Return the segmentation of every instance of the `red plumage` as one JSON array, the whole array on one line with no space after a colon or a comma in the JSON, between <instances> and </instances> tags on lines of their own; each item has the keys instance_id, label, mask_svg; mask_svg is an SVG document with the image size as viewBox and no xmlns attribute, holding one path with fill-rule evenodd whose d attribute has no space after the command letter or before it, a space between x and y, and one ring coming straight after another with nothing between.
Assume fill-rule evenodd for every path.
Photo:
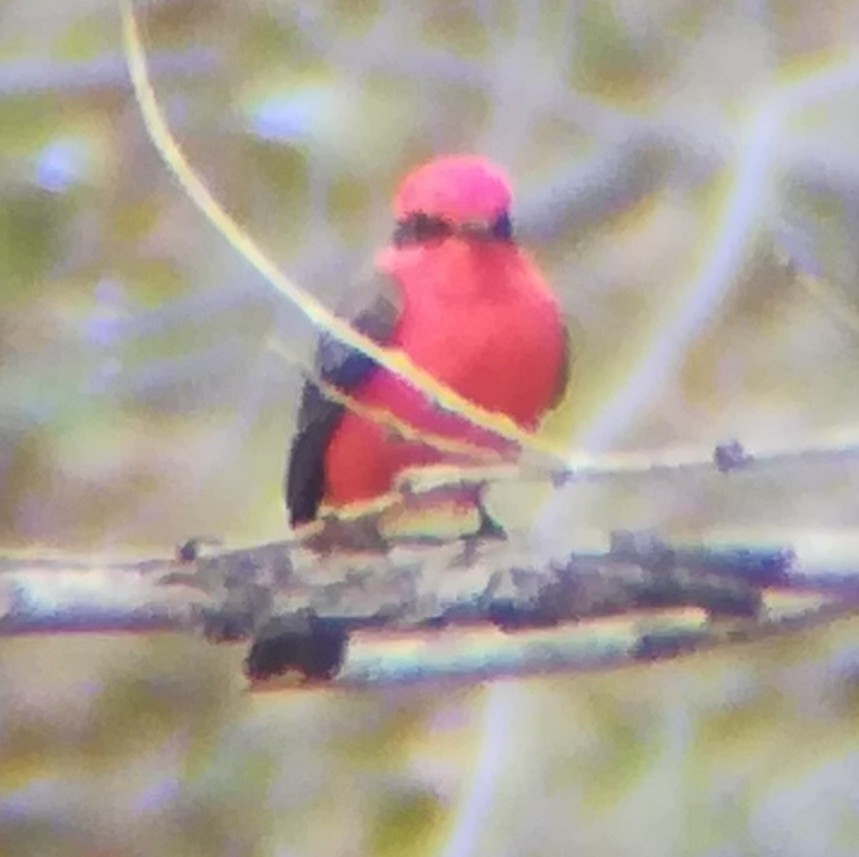
<instances>
[{"instance_id":1,"label":"red plumage","mask_svg":"<svg viewBox=\"0 0 859 857\"><path fill-rule=\"evenodd\" d=\"M530 256L512 240L509 217L510 195L508 180L498 168L475 155L440 158L414 171L403 181L393 204L399 226L394 243L378 254L376 268L391 281L397 313L384 333L372 332L386 346L404 351L415 363L461 395L488 410L505 414L524 429L535 429L541 417L557 402L566 379L567 357L565 330L559 305ZM296 437L289 467L297 472L315 472L306 459L311 449L319 451L321 501L334 506L372 498L390 490L394 477L405 467L458 460L427 445L395 438L387 428L347 409L315 426L326 435L314 443ZM386 410L424 431L490 448L515 458L516 446L440 409L404 381L369 362L364 373L342 385L331 371L327 379L340 386L361 404ZM287 497L295 524L316 515L296 514L305 485L290 475ZM314 431L313 420L303 415L304 432Z\"/></svg>"}]
</instances>

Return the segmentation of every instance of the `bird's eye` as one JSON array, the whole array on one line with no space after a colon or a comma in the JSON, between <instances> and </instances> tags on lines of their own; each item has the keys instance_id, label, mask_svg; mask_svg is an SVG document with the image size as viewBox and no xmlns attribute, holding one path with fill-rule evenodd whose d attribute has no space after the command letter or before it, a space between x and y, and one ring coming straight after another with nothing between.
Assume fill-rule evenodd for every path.
<instances>
[{"instance_id":1,"label":"bird's eye","mask_svg":"<svg viewBox=\"0 0 859 857\"><path fill-rule=\"evenodd\" d=\"M399 246L443 239L452 235L454 231L452 225L443 218L431 216L422 212L418 212L398 221L393 238L394 244Z\"/></svg>"},{"instance_id":2,"label":"bird's eye","mask_svg":"<svg viewBox=\"0 0 859 857\"><path fill-rule=\"evenodd\" d=\"M492 223L489 230L491 237L495 240L505 242L509 242L513 241L513 228L510 216L506 211L497 217Z\"/></svg>"}]
</instances>

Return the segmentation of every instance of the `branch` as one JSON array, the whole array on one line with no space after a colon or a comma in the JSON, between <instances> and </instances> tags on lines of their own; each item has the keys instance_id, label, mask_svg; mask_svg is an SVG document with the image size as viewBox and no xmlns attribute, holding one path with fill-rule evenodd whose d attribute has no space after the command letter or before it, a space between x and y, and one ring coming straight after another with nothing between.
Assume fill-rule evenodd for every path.
<instances>
[{"instance_id":1,"label":"branch","mask_svg":"<svg viewBox=\"0 0 859 857\"><path fill-rule=\"evenodd\" d=\"M519 425L505 414L485 409L457 393L414 362L404 352L383 347L328 310L318 299L282 274L254 240L221 206L194 170L171 133L152 89L145 52L141 40L131 0L121 0L123 47L136 99L147 131L156 149L191 201L233 248L283 297L290 301L314 325L404 380L443 409L467 419L470 423L527 448L562 458L562 453Z\"/></svg>"},{"instance_id":2,"label":"branch","mask_svg":"<svg viewBox=\"0 0 859 857\"><path fill-rule=\"evenodd\" d=\"M126 88L129 83L124 55L105 55L99 57L77 61L47 61L40 59L15 59L0 63L0 98L7 99L30 96L47 92L56 94L67 95L77 92L89 93L95 88ZM210 75L218 68L219 62L217 55L213 51L194 48L177 52L160 52L152 58L152 73L154 77L167 77L174 79L183 77L204 78Z\"/></svg>"},{"instance_id":3,"label":"branch","mask_svg":"<svg viewBox=\"0 0 859 857\"><path fill-rule=\"evenodd\" d=\"M800 626L854 610L859 604L859 572L835 576L801 566L788 548L684 548L663 543L654 533L614 533L609 551L599 554L572 554L539 566L527 561L526 544L492 542L396 546L387 554L313 556L295 541L205 554L191 541L175 557L131 562L0 556L0 636L61 631L147 631L167 629L201 633L214 642L250 642L245 671L255 687L281 674L348 685L452 677L473 681L506 674L580 670L666 656Z\"/></svg>"},{"instance_id":4,"label":"branch","mask_svg":"<svg viewBox=\"0 0 859 857\"><path fill-rule=\"evenodd\" d=\"M842 440L831 441L824 437L801 446L758 448L752 453L736 440L718 445L708 454L680 448L649 452L619 452L596 454L578 453L567 458L567 467L555 468L543 458L526 451L520 462L464 468L433 466L409 469L402 472L394 486L403 494L421 493L443 485L451 486L457 484L486 485L494 482L550 479L556 488L574 482L612 481L670 475L685 476L716 470L727 476L735 472L758 473L769 468L849 461L859 456L859 439L846 441L842 438L859 438L859 430L849 428L834 433Z\"/></svg>"}]
</instances>

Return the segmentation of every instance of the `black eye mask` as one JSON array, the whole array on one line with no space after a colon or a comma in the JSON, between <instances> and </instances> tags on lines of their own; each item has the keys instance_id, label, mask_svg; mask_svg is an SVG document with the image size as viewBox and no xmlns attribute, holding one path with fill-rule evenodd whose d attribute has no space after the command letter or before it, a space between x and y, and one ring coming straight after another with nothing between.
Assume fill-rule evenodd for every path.
<instances>
[{"instance_id":1,"label":"black eye mask","mask_svg":"<svg viewBox=\"0 0 859 857\"><path fill-rule=\"evenodd\" d=\"M458 226L444 218L417 212L397 222L393 237L394 246L405 246L443 240L454 235L481 240L508 243L513 241L513 232L510 216L505 211L487 226L471 223Z\"/></svg>"}]
</instances>

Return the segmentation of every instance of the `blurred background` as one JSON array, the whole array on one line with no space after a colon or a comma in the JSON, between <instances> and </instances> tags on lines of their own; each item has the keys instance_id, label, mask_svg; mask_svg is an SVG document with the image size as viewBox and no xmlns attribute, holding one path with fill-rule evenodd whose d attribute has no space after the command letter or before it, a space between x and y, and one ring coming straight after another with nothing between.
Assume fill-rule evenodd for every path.
<instances>
[{"instance_id":1,"label":"blurred background","mask_svg":"<svg viewBox=\"0 0 859 857\"><path fill-rule=\"evenodd\" d=\"M752 450L854 442L859 435L857 245L859 194L859 2L776 0L556 0L405 3L168 0L136 3L157 96L179 143L212 192L286 273L333 307L390 233L388 203L399 178L419 161L444 152L476 151L500 161L516 181L516 229L549 275L569 316L575 358L572 392L545 430L573 451L708 449L735 436ZM491 686L247 695L240 679L240 654L174 638L61 638L0 641L0 853L42 855L567 854L838 855L859 854L859 623L846 621L819 630L669 663L593 676L500 682ZM301 357L311 354L314 332L194 209L148 140L123 62L118 9L108 0L0 0L0 544L12 548L161 553L193 534L211 534L231 544L280 539L286 533L279 488L301 373L269 346L274 339ZM524 505L518 487L499 486L496 507L535 506L534 547L605 540L611 528L651 526L674 538L791 542L811 554L855 541L859 468L848 460L743 473L549 489L530 485L540 503Z\"/></svg>"}]
</instances>

